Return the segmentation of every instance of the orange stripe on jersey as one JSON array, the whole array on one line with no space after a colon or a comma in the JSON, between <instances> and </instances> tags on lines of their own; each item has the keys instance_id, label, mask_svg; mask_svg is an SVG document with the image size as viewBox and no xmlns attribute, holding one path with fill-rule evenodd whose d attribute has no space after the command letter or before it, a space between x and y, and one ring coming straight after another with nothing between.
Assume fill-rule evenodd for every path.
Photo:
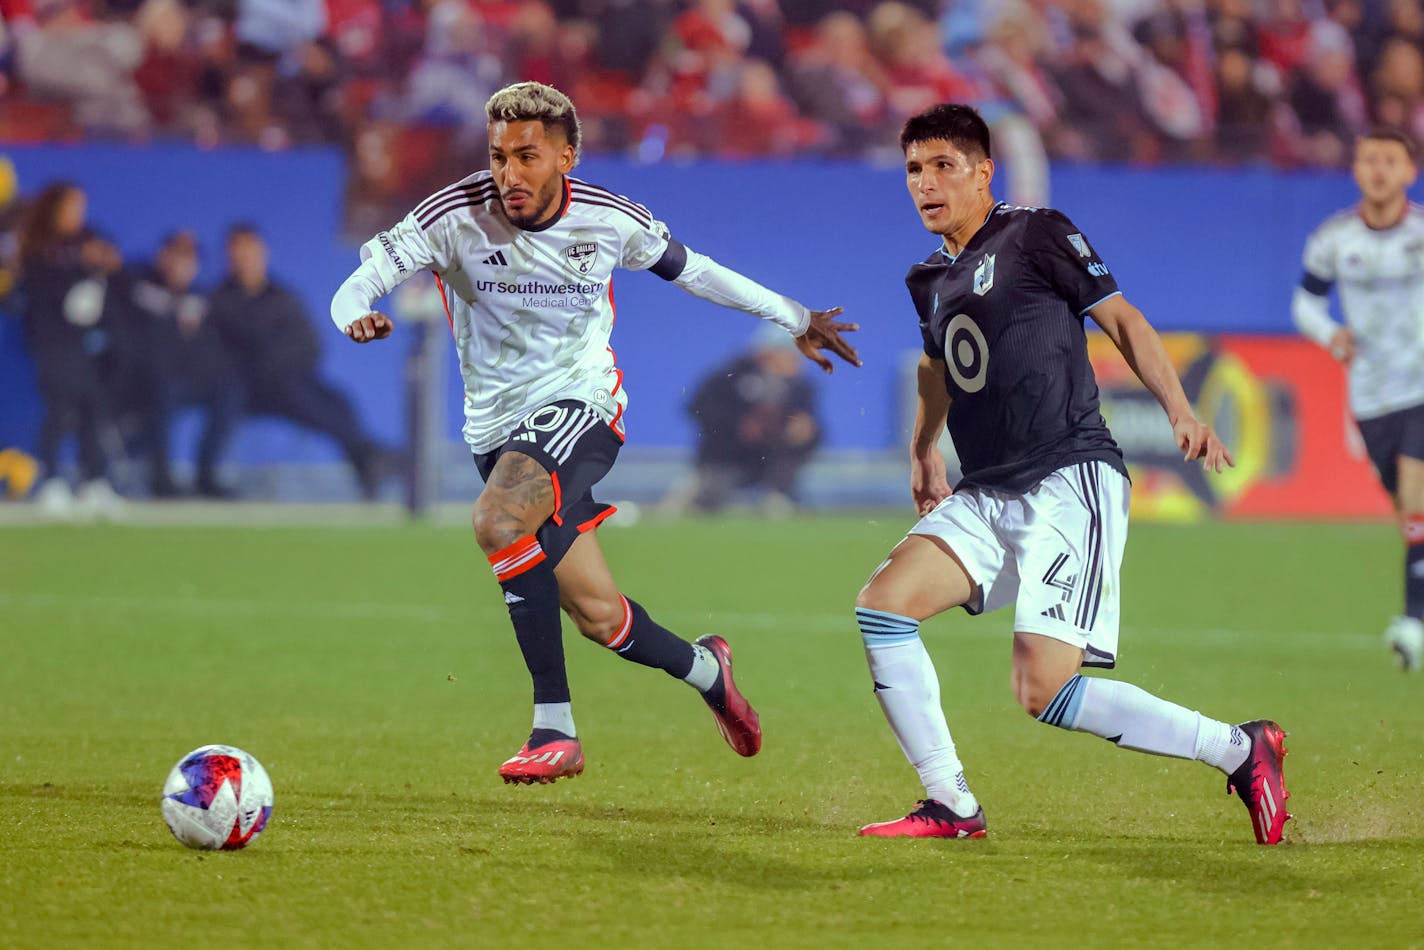
<instances>
[{"instance_id":1,"label":"orange stripe on jersey","mask_svg":"<svg viewBox=\"0 0 1424 950\"><path fill-rule=\"evenodd\" d=\"M626 642L630 633L633 619L630 606L626 598L619 594L624 610L624 617L620 629L606 645L610 649L618 649Z\"/></svg>"},{"instance_id":2,"label":"orange stripe on jersey","mask_svg":"<svg viewBox=\"0 0 1424 950\"><path fill-rule=\"evenodd\" d=\"M618 509L614 506L610 506L609 508L585 522L579 525L577 529L581 534L597 527L604 521L616 513Z\"/></svg>"},{"instance_id":3,"label":"orange stripe on jersey","mask_svg":"<svg viewBox=\"0 0 1424 950\"><path fill-rule=\"evenodd\" d=\"M610 426L615 435L622 441L626 441L626 434L621 419L624 410L623 406L619 405ZM610 396L616 396L623 384L624 372L616 366L616 354L610 345L606 349L614 363L614 370L616 375L615 384L611 391Z\"/></svg>"},{"instance_id":4,"label":"orange stripe on jersey","mask_svg":"<svg viewBox=\"0 0 1424 950\"><path fill-rule=\"evenodd\" d=\"M535 537L531 535L522 538L492 555L488 559L497 578L501 582L514 578L538 565L546 559L546 555Z\"/></svg>"},{"instance_id":5,"label":"orange stripe on jersey","mask_svg":"<svg viewBox=\"0 0 1424 950\"><path fill-rule=\"evenodd\" d=\"M454 336L453 317L450 310L444 284L439 275L435 274L435 278L442 300L442 305L447 316L447 321Z\"/></svg>"},{"instance_id":6,"label":"orange stripe on jersey","mask_svg":"<svg viewBox=\"0 0 1424 950\"><path fill-rule=\"evenodd\" d=\"M550 472L550 477L554 495L554 510L552 515L552 519L555 525L563 525L563 520L560 512L562 508L562 497L561 486L557 471Z\"/></svg>"}]
</instances>

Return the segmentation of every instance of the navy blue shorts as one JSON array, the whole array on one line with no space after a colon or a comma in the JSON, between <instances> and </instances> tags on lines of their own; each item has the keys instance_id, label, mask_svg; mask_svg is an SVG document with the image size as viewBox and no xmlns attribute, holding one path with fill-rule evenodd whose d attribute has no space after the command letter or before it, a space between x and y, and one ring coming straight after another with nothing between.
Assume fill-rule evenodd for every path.
<instances>
[{"instance_id":1,"label":"navy blue shorts","mask_svg":"<svg viewBox=\"0 0 1424 950\"><path fill-rule=\"evenodd\" d=\"M1357 421L1368 455L1378 474L1381 482L1392 497L1396 494L1398 486L1398 457L1403 456L1424 461L1424 403L1371 419Z\"/></svg>"},{"instance_id":2,"label":"navy blue shorts","mask_svg":"<svg viewBox=\"0 0 1424 950\"><path fill-rule=\"evenodd\" d=\"M591 490L610 470L624 442L596 411L579 400L562 400L539 408L524 419L502 446L488 453L474 453L474 460L482 479L488 480L500 456L508 452L518 452L535 460L549 473L554 486L555 511L535 534L552 568L558 563L581 534L594 528L616 511L616 507L596 502Z\"/></svg>"}]
</instances>

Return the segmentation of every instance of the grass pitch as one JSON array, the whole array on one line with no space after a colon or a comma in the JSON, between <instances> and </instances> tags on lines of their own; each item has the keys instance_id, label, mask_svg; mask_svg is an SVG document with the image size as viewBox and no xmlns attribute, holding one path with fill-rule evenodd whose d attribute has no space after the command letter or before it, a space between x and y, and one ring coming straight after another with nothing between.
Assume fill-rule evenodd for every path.
<instances>
[{"instance_id":1,"label":"grass pitch","mask_svg":"<svg viewBox=\"0 0 1424 950\"><path fill-rule=\"evenodd\" d=\"M732 755L689 688L566 634L576 713L589 762L585 776L548 787L503 787L494 769L527 735L530 690L496 587L466 530L433 527L8 529L0 540L0 946L167 946L183 941L249 946L477 946L497 943L680 946L1418 945L1424 941L1424 678L1397 673L1378 638L1399 597L1398 542L1388 525L1135 526L1127 550L1120 677L1221 719L1278 718L1290 732L1291 821L1284 847L1256 847L1246 813L1216 772L1198 764L1144 756L1036 724L1016 708L1008 687L1010 614L941 617L924 627L962 757L989 819L989 838L964 842L858 840L857 824L903 815L920 791L874 703L850 606L859 584L911 522L900 515L646 525L600 533L620 583L664 623L689 637L715 629L734 644L740 683L763 715L765 748L750 761ZM158 813L160 783L181 754L209 741L241 745L265 763L277 790L272 824L247 852L191 853L172 840Z\"/></svg>"}]
</instances>

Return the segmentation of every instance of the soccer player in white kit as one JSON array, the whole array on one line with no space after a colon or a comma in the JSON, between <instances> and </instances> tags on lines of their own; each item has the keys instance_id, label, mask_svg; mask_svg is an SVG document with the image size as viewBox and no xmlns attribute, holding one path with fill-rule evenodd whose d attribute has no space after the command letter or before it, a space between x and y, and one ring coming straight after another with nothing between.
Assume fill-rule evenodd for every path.
<instances>
[{"instance_id":1,"label":"soccer player in white kit","mask_svg":"<svg viewBox=\"0 0 1424 950\"><path fill-rule=\"evenodd\" d=\"M1361 195L1359 203L1330 217L1309 236L1304 252L1302 281L1293 296L1292 313L1299 331L1328 350L1347 369L1350 406L1381 484L1392 497L1404 543L1405 611L1390 622L1384 637L1406 671L1418 671L1424 658L1424 208L1409 202L1407 191L1417 178L1416 146L1404 133L1380 128L1361 137L1354 148L1353 174ZM1337 287L1344 325L1331 318L1328 294Z\"/></svg>"},{"instance_id":2,"label":"soccer player in white kit","mask_svg":"<svg viewBox=\"0 0 1424 950\"><path fill-rule=\"evenodd\" d=\"M858 327L835 320L841 309L815 311L759 285L679 243L644 206L569 175L579 159L580 127L574 106L562 92L530 81L503 88L487 102L491 166L431 196L402 220L361 247L362 265L340 286L331 303L333 322L352 339L362 343L389 336L393 323L372 304L420 269L433 271L440 280L465 385L465 437L486 484L473 509L474 533L498 580L533 684L534 712L531 737L498 771L507 783L545 783L583 772L584 757L572 714L561 636L561 607L584 635L634 662L661 669L699 690L727 743L741 756L755 755L761 745L760 719L733 682L730 648L721 636L707 635L690 644L654 622L640 604L618 591L593 530L616 509L593 500L592 488L610 469L624 438L627 393L609 341L615 315L611 278L614 268L649 271L704 299L758 316L787 330L802 353L830 372L824 349L857 366L858 354L840 334Z\"/></svg>"},{"instance_id":3,"label":"soccer player in white kit","mask_svg":"<svg viewBox=\"0 0 1424 950\"><path fill-rule=\"evenodd\" d=\"M1084 318L1090 314L1163 407L1177 447L1212 471L1233 461L1212 428L1198 420L1156 331L1122 295L1110 271L1084 234L1057 210L1000 205L990 193L994 170L988 126L971 107L946 103L907 120L901 134L908 189L925 228L943 240L906 278L925 344L918 375L918 408L911 444L911 492L921 518L872 575L856 599L856 614L877 699L906 757L926 788L925 798L904 818L866 825L862 836L972 838L986 834L985 814L971 790L940 704L938 675L918 633L921 621L957 607L979 615L1013 604L1012 687L1023 710L1047 725L1098 736L1126 749L1197 760L1221 770L1249 812L1258 844L1278 844L1286 821L1283 730L1269 719L1229 725L1111 678L1081 675L1081 667L1113 668L1117 662L1121 563L1127 532L1129 484L1122 456L1099 410L1097 384L1087 354ZM963 466L963 477L951 492L937 441L947 426Z\"/></svg>"}]
</instances>

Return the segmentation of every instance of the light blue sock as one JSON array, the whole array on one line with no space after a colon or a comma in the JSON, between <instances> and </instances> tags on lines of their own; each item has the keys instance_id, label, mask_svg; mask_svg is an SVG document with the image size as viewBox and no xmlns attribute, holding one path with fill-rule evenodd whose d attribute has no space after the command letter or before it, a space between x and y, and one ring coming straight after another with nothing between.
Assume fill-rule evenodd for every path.
<instances>
[{"instance_id":1,"label":"light blue sock","mask_svg":"<svg viewBox=\"0 0 1424 950\"><path fill-rule=\"evenodd\" d=\"M960 816L972 816L978 809L978 802L969 790L940 702L940 689L934 666L919 636L917 620L896 614L857 607L856 612L878 700L902 750L919 775L926 788L926 797L940 801Z\"/></svg>"}]
</instances>

